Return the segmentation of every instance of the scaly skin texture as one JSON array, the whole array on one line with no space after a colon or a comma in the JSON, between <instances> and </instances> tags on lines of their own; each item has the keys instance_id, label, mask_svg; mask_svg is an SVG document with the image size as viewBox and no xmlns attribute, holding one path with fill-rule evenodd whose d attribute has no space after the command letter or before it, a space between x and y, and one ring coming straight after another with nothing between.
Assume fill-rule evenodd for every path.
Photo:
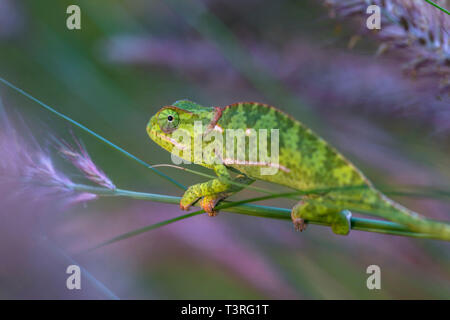
<instances>
[{"instance_id":1,"label":"scaly skin texture","mask_svg":"<svg viewBox=\"0 0 450 320\"><path fill-rule=\"evenodd\" d=\"M214 207L221 200L242 189L256 180L262 180L286 186L300 191L313 190L324 190L321 193L305 197L292 210L291 216L295 227L301 231L305 229L307 220L313 220L331 225L333 232L344 235L349 234L351 213L347 209L378 216L405 225L415 231L438 235L442 239L450 240L450 225L428 220L389 199L374 188L370 181L352 164L326 142L299 122L272 106L253 102L242 102L223 107L204 107L188 100L182 100L163 108L151 118L147 126L147 131L151 139L169 152L174 152L183 159L214 170L218 178L188 187L179 205L184 211L201 198L200 206L211 216L216 214ZM245 161L235 161L221 155L211 148L213 139L204 139L201 143L202 150L207 150L200 160L195 154L196 149L194 123L201 123L203 131L199 133L205 137L209 134L221 135L226 144L228 129L241 130L249 134L253 128L259 142L260 129L266 129L268 133L267 140L270 146L271 129L279 129L279 157L277 167L274 174L261 174L261 168L271 166L265 161L249 161L249 137L242 146L235 142L234 150L237 154L245 155ZM189 142L179 139L176 134L184 131L192 138ZM230 171L238 172L238 176L231 176Z\"/></svg>"}]
</instances>

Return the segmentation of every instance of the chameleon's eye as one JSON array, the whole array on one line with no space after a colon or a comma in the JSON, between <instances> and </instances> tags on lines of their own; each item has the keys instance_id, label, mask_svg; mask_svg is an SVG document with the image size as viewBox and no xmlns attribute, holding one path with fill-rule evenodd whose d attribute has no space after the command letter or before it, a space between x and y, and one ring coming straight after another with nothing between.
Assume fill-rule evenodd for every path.
<instances>
[{"instance_id":1,"label":"chameleon's eye","mask_svg":"<svg viewBox=\"0 0 450 320\"><path fill-rule=\"evenodd\" d=\"M179 115L174 109L168 108L161 110L158 116L158 123L162 131L166 133L170 133L177 129L177 128L179 124Z\"/></svg>"}]
</instances>

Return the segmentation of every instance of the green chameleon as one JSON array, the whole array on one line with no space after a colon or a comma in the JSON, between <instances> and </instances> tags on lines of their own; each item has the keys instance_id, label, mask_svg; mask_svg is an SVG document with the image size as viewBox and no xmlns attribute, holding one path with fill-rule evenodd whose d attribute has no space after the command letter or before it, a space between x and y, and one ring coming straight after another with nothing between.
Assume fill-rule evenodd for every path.
<instances>
[{"instance_id":1,"label":"green chameleon","mask_svg":"<svg viewBox=\"0 0 450 320\"><path fill-rule=\"evenodd\" d=\"M291 217L296 229L302 231L306 228L306 221L311 220L331 225L332 231L337 234L347 235L351 229L350 221L351 215L350 210L381 217L408 227L413 231L435 235L442 239L450 240L450 225L429 220L391 200L374 188L371 182L351 163L321 138L292 117L269 105L252 102L242 102L222 107L204 107L188 100L181 100L159 110L150 120L147 126L147 131L151 139L168 151L177 154L182 159L193 162L214 170L218 178L206 182L193 185L187 189L180 202L181 209L186 210L200 200L200 206L211 216L216 214L214 208L218 202L239 191L256 180L264 180L298 190L324 190L306 196L291 210ZM278 129L278 141L279 153L276 174L261 174L261 168L274 165L263 161L248 161L247 154L244 161L231 161L218 154L215 148L208 148L215 139L204 139L200 145L204 154L200 161L195 161L195 151L191 152L195 135L195 123L202 125L202 137L213 131L226 141L226 132L230 129L246 131L253 129L259 136L262 128L267 132L273 129ZM250 142L246 138L245 145L232 145L236 154L245 154ZM184 141L176 135L181 132L186 132L193 139Z\"/></svg>"}]
</instances>

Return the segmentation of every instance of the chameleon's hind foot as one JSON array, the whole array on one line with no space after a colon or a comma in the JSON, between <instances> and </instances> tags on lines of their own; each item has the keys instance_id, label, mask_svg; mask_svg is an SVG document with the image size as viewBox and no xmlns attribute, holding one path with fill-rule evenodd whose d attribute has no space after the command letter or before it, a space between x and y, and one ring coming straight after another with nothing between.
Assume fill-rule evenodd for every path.
<instances>
[{"instance_id":1,"label":"chameleon's hind foot","mask_svg":"<svg viewBox=\"0 0 450 320\"><path fill-rule=\"evenodd\" d=\"M301 201L292 209L291 213L291 217L295 230L298 231L302 232L302 231L306 230L307 226L305 220L297 216L296 213L297 213L299 208L303 205L303 202Z\"/></svg>"},{"instance_id":2,"label":"chameleon's hind foot","mask_svg":"<svg viewBox=\"0 0 450 320\"><path fill-rule=\"evenodd\" d=\"M335 220L332 224L331 226L332 230L335 234L344 235L348 235L351 229L351 219L352 215L350 211L347 210L343 210L337 214Z\"/></svg>"},{"instance_id":3,"label":"chameleon's hind foot","mask_svg":"<svg viewBox=\"0 0 450 320\"><path fill-rule=\"evenodd\" d=\"M349 234L351 227L351 214L349 210L336 211L336 209L329 207L323 198L316 198L312 201L307 202L305 201L301 201L291 210L291 216L295 229L301 231L306 230L306 224L305 220L309 220L319 222L330 225L332 230L335 234L344 235Z\"/></svg>"},{"instance_id":4,"label":"chameleon's hind foot","mask_svg":"<svg viewBox=\"0 0 450 320\"><path fill-rule=\"evenodd\" d=\"M296 219L292 219L294 226L295 230L298 231L302 232L302 231L306 230L307 226L307 225L304 219L298 218L294 218Z\"/></svg>"}]
</instances>

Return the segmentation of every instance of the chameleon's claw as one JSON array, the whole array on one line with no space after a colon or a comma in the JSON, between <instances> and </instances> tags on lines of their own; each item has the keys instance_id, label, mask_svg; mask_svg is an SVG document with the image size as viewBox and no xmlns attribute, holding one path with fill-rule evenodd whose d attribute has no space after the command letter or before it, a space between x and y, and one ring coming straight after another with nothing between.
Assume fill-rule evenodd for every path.
<instances>
[{"instance_id":1,"label":"chameleon's claw","mask_svg":"<svg viewBox=\"0 0 450 320\"><path fill-rule=\"evenodd\" d=\"M217 215L218 212L215 209L214 211L214 207L213 207L209 204L205 204L204 206L202 203L202 207L204 211L208 214L208 216L212 217Z\"/></svg>"},{"instance_id":2,"label":"chameleon's claw","mask_svg":"<svg viewBox=\"0 0 450 320\"><path fill-rule=\"evenodd\" d=\"M307 225L304 219L298 218L294 218L292 219L294 226L295 230L302 232L302 231L306 230L307 226Z\"/></svg>"},{"instance_id":3,"label":"chameleon's claw","mask_svg":"<svg viewBox=\"0 0 450 320\"><path fill-rule=\"evenodd\" d=\"M214 209L216 205L219 201L223 199L223 197L211 196L206 196L201 199L199 203L203 210L210 216L216 216L218 212ZM185 211L189 211L193 203L183 203L186 201L181 200L180 203L180 209Z\"/></svg>"},{"instance_id":4,"label":"chameleon's claw","mask_svg":"<svg viewBox=\"0 0 450 320\"><path fill-rule=\"evenodd\" d=\"M181 200L180 202L180 206L179 204L181 210L188 211L189 211L192 205L192 203L184 204L183 205L183 200Z\"/></svg>"},{"instance_id":5,"label":"chameleon's claw","mask_svg":"<svg viewBox=\"0 0 450 320\"><path fill-rule=\"evenodd\" d=\"M203 209L208 215L212 217L217 215L218 211L214 209L216 205L222 198L223 197L211 196L206 196L204 197L203 197L200 204Z\"/></svg>"},{"instance_id":6,"label":"chameleon's claw","mask_svg":"<svg viewBox=\"0 0 450 320\"><path fill-rule=\"evenodd\" d=\"M300 218L295 216L296 211L303 205L303 201L301 201L292 209L291 214L291 218L294 225L295 230L302 232L302 231L306 230L307 226L307 225L304 219Z\"/></svg>"}]
</instances>

